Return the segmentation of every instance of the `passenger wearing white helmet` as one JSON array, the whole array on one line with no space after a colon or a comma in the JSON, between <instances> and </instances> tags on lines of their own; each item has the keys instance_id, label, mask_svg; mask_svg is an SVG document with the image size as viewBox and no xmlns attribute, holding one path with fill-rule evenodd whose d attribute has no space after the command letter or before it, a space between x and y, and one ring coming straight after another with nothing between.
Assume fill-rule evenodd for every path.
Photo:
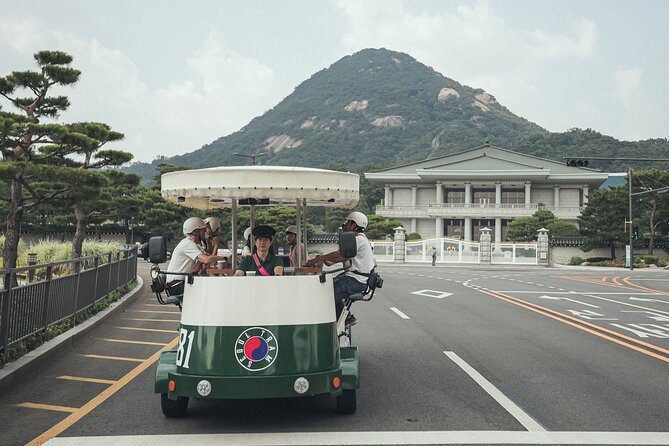
<instances>
[{"instance_id":1,"label":"passenger wearing white helmet","mask_svg":"<svg viewBox=\"0 0 669 446\"><path fill-rule=\"evenodd\" d=\"M202 243L205 239L206 231L206 224L200 217L191 217L186 220L183 225L183 233L185 237L174 249L167 271L173 273L190 273L197 272L203 263L205 265L225 259L214 255L210 255L205 252L202 247ZM184 283L185 277L180 275L168 274L166 279L171 295L183 294Z\"/></svg>"},{"instance_id":2,"label":"passenger wearing white helmet","mask_svg":"<svg viewBox=\"0 0 669 446\"><path fill-rule=\"evenodd\" d=\"M334 279L334 289L336 313L337 319L344 307L344 298L351 294L362 292L366 289L367 278L375 266L375 262L371 245L364 232L368 224L368 218L362 212L350 212L341 228L345 232L351 231L356 233L357 255L349 259L342 256L338 250L315 258L308 261L304 266L312 266L324 263L330 263L345 262L346 272ZM345 322L349 326L358 322L351 313Z\"/></svg>"},{"instance_id":3,"label":"passenger wearing white helmet","mask_svg":"<svg viewBox=\"0 0 669 446\"><path fill-rule=\"evenodd\" d=\"M216 217L208 217L203 221L206 225L206 230L205 241L206 247L205 249L208 254L212 255L217 253L221 235L221 228L220 219Z\"/></svg>"},{"instance_id":4,"label":"passenger wearing white helmet","mask_svg":"<svg viewBox=\"0 0 669 446\"><path fill-rule=\"evenodd\" d=\"M297 228L294 224L285 229L285 235L287 243L290 247L289 258L291 267L295 267L299 266L297 257ZM303 264L306 260L306 253L304 244L300 242L301 260Z\"/></svg>"},{"instance_id":5,"label":"passenger wearing white helmet","mask_svg":"<svg viewBox=\"0 0 669 446\"><path fill-rule=\"evenodd\" d=\"M252 254L251 251L251 238L252 228L248 226L243 233L243 237L245 241L245 245L242 249L241 257L243 258Z\"/></svg>"}]
</instances>

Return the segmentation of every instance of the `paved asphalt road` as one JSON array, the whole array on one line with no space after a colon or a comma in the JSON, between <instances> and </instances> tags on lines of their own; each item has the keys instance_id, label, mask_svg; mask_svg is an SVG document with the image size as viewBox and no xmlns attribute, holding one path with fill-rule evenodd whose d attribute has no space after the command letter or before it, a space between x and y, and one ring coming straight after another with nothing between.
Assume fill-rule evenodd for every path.
<instances>
[{"instance_id":1,"label":"paved asphalt road","mask_svg":"<svg viewBox=\"0 0 669 446\"><path fill-rule=\"evenodd\" d=\"M352 307L360 323L354 327L353 340L361 355L361 384L356 415L337 415L330 397L243 401L191 401L186 419L165 419L161 413L159 396L152 393L156 353L175 339L180 314L175 306L158 306L147 285L124 313L109 317L102 325L46 367L0 395L1 445L14 445L51 440L49 445L96 444L246 444L405 444L452 443L503 444L615 444L669 444L669 275L667 271L515 267L511 268L403 266L383 265L379 269L386 282L373 301ZM141 264L140 273L148 280L146 264Z\"/></svg>"}]
</instances>

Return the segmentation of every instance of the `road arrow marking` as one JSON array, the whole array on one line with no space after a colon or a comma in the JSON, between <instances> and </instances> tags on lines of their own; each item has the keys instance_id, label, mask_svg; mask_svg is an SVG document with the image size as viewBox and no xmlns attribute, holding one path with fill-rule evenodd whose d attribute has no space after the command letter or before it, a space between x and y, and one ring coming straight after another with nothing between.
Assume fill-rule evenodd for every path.
<instances>
[{"instance_id":1,"label":"road arrow marking","mask_svg":"<svg viewBox=\"0 0 669 446\"><path fill-rule=\"evenodd\" d=\"M429 297L440 299L451 296L453 294L447 292L431 290L421 290L413 292L409 293L412 294Z\"/></svg>"},{"instance_id":2,"label":"road arrow marking","mask_svg":"<svg viewBox=\"0 0 669 446\"><path fill-rule=\"evenodd\" d=\"M599 308L601 307L595 305L579 301L574 299L562 297L543 295L538 297L542 299L556 300L560 300L569 301L594 308Z\"/></svg>"}]
</instances>

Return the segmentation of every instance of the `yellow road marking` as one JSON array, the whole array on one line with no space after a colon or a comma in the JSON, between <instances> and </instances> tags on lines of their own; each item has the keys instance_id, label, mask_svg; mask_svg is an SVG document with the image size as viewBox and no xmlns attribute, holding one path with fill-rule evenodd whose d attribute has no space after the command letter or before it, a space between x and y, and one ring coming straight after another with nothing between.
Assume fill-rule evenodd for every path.
<instances>
[{"instance_id":1,"label":"yellow road marking","mask_svg":"<svg viewBox=\"0 0 669 446\"><path fill-rule=\"evenodd\" d=\"M630 279L632 279L632 275L627 277L622 280L627 284L638 289L641 289L646 291L650 291L663 295L669 295L669 292L658 290L635 284L630 282Z\"/></svg>"},{"instance_id":2,"label":"yellow road marking","mask_svg":"<svg viewBox=\"0 0 669 446\"><path fill-rule=\"evenodd\" d=\"M109 342L123 343L134 344L149 345L164 346L167 344L158 342L142 341L125 340L121 339L98 338L97 338L96 339Z\"/></svg>"},{"instance_id":3,"label":"yellow road marking","mask_svg":"<svg viewBox=\"0 0 669 446\"><path fill-rule=\"evenodd\" d=\"M605 282L598 280L597 281L598 277L586 276L555 276L556 278L582 282L587 283L602 285L612 287L629 289L629 287L625 287L624 285L619 283ZM617 280L620 277L616 277L611 280Z\"/></svg>"},{"instance_id":4,"label":"yellow road marking","mask_svg":"<svg viewBox=\"0 0 669 446\"><path fill-rule=\"evenodd\" d=\"M160 319L139 318L121 318L124 320L138 321L157 322L172 322L179 323L182 321L178 320Z\"/></svg>"},{"instance_id":5,"label":"yellow road marking","mask_svg":"<svg viewBox=\"0 0 669 446\"><path fill-rule=\"evenodd\" d=\"M80 409L70 407L51 405L43 404L39 404L27 402L25 403L17 404L17 406L22 407L36 409L64 412L75 413Z\"/></svg>"},{"instance_id":6,"label":"yellow road marking","mask_svg":"<svg viewBox=\"0 0 669 446\"><path fill-rule=\"evenodd\" d=\"M35 446L40 445L57 436L82 418L120 390L135 378L155 363L159 358L162 351L170 349L176 346L178 341L178 337L150 357L102 392L79 409L77 409L63 420L27 444L27 446Z\"/></svg>"},{"instance_id":7,"label":"yellow road marking","mask_svg":"<svg viewBox=\"0 0 669 446\"><path fill-rule=\"evenodd\" d=\"M586 327L584 324L593 328L644 346L669 354L669 350L632 338L617 332L564 314L533 303L528 302L496 291L488 291L478 290L481 292L540 314L594 335L663 361L669 363L669 357L663 356L654 352L641 348Z\"/></svg>"},{"instance_id":8,"label":"yellow road marking","mask_svg":"<svg viewBox=\"0 0 669 446\"><path fill-rule=\"evenodd\" d=\"M145 361L145 359L131 358L125 357L109 356L90 354L81 354L78 356L95 359L106 359L123 361L132 362L140 362L140 363Z\"/></svg>"},{"instance_id":9,"label":"yellow road marking","mask_svg":"<svg viewBox=\"0 0 669 446\"><path fill-rule=\"evenodd\" d=\"M80 377L64 375L56 378L59 379L76 381L89 382L105 384L113 384L117 381L113 380L102 379L92 378Z\"/></svg>"},{"instance_id":10,"label":"yellow road marking","mask_svg":"<svg viewBox=\"0 0 669 446\"><path fill-rule=\"evenodd\" d=\"M114 327L116 328L125 330L142 331L152 332L165 333L178 333L178 330L153 329L147 328L129 327L117 326L119 327Z\"/></svg>"},{"instance_id":11,"label":"yellow road marking","mask_svg":"<svg viewBox=\"0 0 669 446\"><path fill-rule=\"evenodd\" d=\"M180 314L180 311L163 311L143 310L128 310L128 312L150 313L153 314Z\"/></svg>"}]
</instances>

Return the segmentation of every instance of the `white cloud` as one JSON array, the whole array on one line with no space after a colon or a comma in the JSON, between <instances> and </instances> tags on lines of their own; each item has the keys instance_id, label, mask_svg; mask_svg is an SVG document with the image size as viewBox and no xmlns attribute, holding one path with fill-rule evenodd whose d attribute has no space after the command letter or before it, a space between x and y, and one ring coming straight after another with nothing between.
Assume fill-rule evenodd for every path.
<instances>
[{"instance_id":1,"label":"white cloud","mask_svg":"<svg viewBox=\"0 0 669 446\"><path fill-rule=\"evenodd\" d=\"M348 25L342 40L347 50L354 51L362 48L383 46L408 53L445 75L471 87L486 89L513 112L545 126L551 125L553 131L567 130L554 125L561 119L554 119L556 105L565 115L571 126L575 125L571 99L575 92L565 88L560 77L555 78L555 73L577 70L583 60L594 56L597 50L599 33L594 21L583 18L574 19L562 33L553 33L542 28L528 29L507 22L489 1L483 0L462 5L454 9L442 8L436 13L421 12L415 3L398 0L378 2L351 2L339 0L334 3L346 17Z\"/></svg>"},{"instance_id":2,"label":"white cloud","mask_svg":"<svg viewBox=\"0 0 669 446\"><path fill-rule=\"evenodd\" d=\"M38 22L30 18L21 18L9 16L0 17L0 45L20 54L32 52L37 47L43 44L40 34L35 32L38 28Z\"/></svg>"},{"instance_id":3,"label":"white cloud","mask_svg":"<svg viewBox=\"0 0 669 446\"><path fill-rule=\"evenodd\" d=\"M528 34L534 40L529 43L531 49L538 57L556 58L569 57L586 58L592 56L595 52L597 48L599 32L596 25L593 21L583 18L581 18L572 22L571 26L573 33L572 35L558 34L550 33L541 29L536 29Z\"/></svg>"},{"instance_id":4,"label":"white cloud","mask_svg":"<svg viewBox=\"0 0 669 446\"><path fill-rule=\"evenodd\" d=\"M149 161L159 155L171 156L195 150L219 137L238 130L261 111L268 109L281 99L273 70L226 47L225 37L216 27L212 27L206 41L183 62L188 69L184 80L163 86L153 85L151 79L144 79L133 61L118 49L110 48L97 39L86 39L66 31L52 31L32 19L21 23L21 33L32 37L24 41L14 39L14 45L0 51L0 57L8 51L25 55L47 47L62 49L75 57L72 66L83 72L77 85L53 92L69 96L72 105L60 118L61 123L88 120L105 122L126 135L126 139L113 147L132 152L136 160ZM0 41L4 41L16 31L13 20L0 19ZM33 65L11 69L32 69Z\"/></svg>"},{"instance_id":5,"label":"white cloud","mask_svg":"<svg viewBox=\"0 0 669 446\"><path fill-rule=\"evenodd\" d=\"M613 76L616 89L615 94L623 106L628 109L632 109L636 107L642 102L644 97L642 80L643 76L642 70L638 67L635 67L627 69L621 68L617 69Z\"/></svg>"},{"instance_id":6,"label":"white cloud","mask_svg":"<svg viewBox=\"0 0 669 446\"><path fill-rule=\"evenodd\" d=\"M616 123L619 127L618 131L626 135L628 139L643 139L654 133L654 129L662 128L662 114L653 103L645 90L643 79L643 71L638 67L618 68L613 75L613 81L614 89L613 94L618 111Z\"/></svg>"}]
</instances>

